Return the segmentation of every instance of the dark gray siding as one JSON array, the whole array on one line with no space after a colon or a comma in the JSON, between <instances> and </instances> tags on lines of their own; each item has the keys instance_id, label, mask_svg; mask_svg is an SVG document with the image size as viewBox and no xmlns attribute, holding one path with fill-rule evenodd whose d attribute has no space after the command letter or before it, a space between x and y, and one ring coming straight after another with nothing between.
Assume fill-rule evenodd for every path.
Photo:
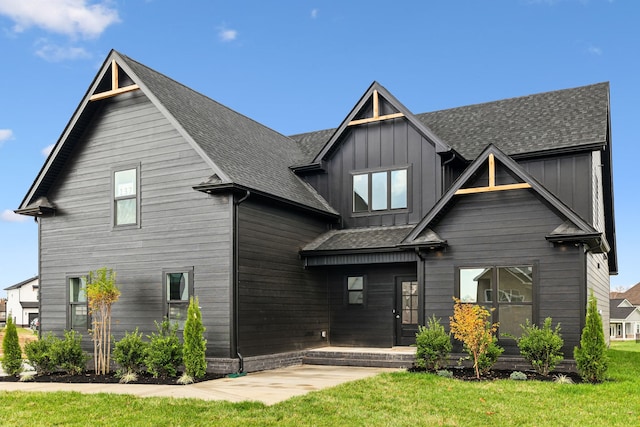
<instances>
[{"instance_id":1,"label":"dark gray siding","mask_svg":"<svg viewBox=\"0 0 640 427\"><path fill-rule=\"evenodd\" d=\"M298 254L301 248L325 230L325 222L295 210L266 205L251 198L239 205L238 231L239 235L239 352L244 356L254 356L321 346L326 344L326 339L321 337L321 331L328 331L327 289L325 280L317 272L306 270Z\"/></svg>"},{"instance_id":2,"label":"dark gray siding","mask_svg":"<svg viewBox=\"0 0 640 427\"><path fill-rule=\"evenodd\" d=\"M593 215L592 206L592 153L588 152L531 160L519 160L518 162L523 168L564 203L575 211L586 221L595 224L596 220Z\"/></svg>"},{"instance_id":3,"label":"dark gray siding","mask_svg":"<svg viewBox=\"0 0 640 427\"><path fill-rule=\"evenodd\" d=\"M462 267L503 266L530 264L536 266L533 313L535 322L540 322L550 315L555 323L560 321L565 342L565 355L572 358L572 349L579 341L581 322L584 313L583 302L585 275L585 265L583 249L572 245L555 247L545 240L545 236L564 221L537 198L531 190L513 190L471 195L456 196L456 203L444 218L432 228L450 244L446 250L428 254L425 263L425 294L424 299L425 319L434 314L448 327L448 317L452 314L456 269ZM505 342L501 345L510 346L513 342ZM518 351L512 347L510 351Z\"/></svg>"},{"instance_id":4,"label":"dark gray siding","mask_svg":"<svg viewBox=\"0 0 640 427\"><path fill-rule=\"evenodd\" d=\"M328 270L328 282L330 298L331 321L330 338L331 345L344 346L392 347L394 343L395 318L393 314L395 295L395 283L396 277L416 277L416 263L411 263L380 265L357 265L346 267L336 267ZM361 306L348 306L346 297L346 276L365 275L365 304Z\"/></svg>"},{"instance_id":5,"label":"dark gray siding","mask_svg":"<svg viewBox=\"0 0 640 427\"><path fill-rule=\"evenodd\" d=\"M435 147L410 125L406 119L401 118L350 127L346 130L335 153L328 159L326 173L309 176L305 178L342 216L344 228L389 225L402 225L416 223L429 211L441 193L441 185L442 173L440 165L440 156L436 154ZM409 209L366 215L352 213L352 172L378 168L399 168L409 166Z\"/></svg>"},{"instance_id":6,"label":"dark gray siding","mask_svg":"<svg viewBox=\"0 0 640 427\"><path fill-rule=\"evenodd\" d=\"M41 219L41 272L42 330L59 333L67 327L67 294L65 278L70 275L86 275L88 271L105 266L115 269L122 296L113 308L113 332L117 340L126 331L131 331L138 327L146 334L154 330L154 320L160 321L165 314L164 296L162 290L162 269L193 267L195 294L199 297L208 343L208 355L229 357L230 298L231 208L226 196L213 197L194 191L191 187L211 176L211 170L199 156L144 95L138 92L103 100L104 107L96 116L48 197L59 208L55 216ZM139 228L116 229L112 227L111 173L114 167L138 164L140 168L141 224Z\"/></svg>"}]
</instances>

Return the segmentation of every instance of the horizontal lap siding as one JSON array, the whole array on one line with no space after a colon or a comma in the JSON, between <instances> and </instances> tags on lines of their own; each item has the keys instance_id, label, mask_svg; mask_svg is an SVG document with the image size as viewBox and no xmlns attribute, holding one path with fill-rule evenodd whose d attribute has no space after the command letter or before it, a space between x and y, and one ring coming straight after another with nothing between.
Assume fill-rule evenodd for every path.
<instances>
[{"instance_id":1,"label":"horizontal lap siding","mask_svg":"<svg viewBox=\"0 0 640 427\"><path fill-rule=\"evenodd\" d=\"M565 342L565 355L571 358L573 346L579 342L581 320L583 315L582 300L584 293L584 256L580 247L570 246L555 249L544 237L564 221L537 198L530 189L509 191L457 196L455 205L440 222L432 227L449 245L446 250L427 255L425 265L425 319L434 314L448 327L448 319L453 310L453 297L455 293L455 276L457 267L498 266L537 264L538 283L534 305L534 317L541 321L548 316L552 317L554 324L560 321Z\"/></svg>"},{"instance_id":2,"label":"horizontal lap siding","mask_svg":"<svg viewBox=\"0 0 640 427\"><path fill-rule=\"evenodd\" d=\"M239 205L239 339L238 350L245 357L297 350L323 345L326 341L320 334L328 329L326 282L317 272L304 269L303 263L298 254L301 248L325 230L324 222L302 213L257 202L251 198Z\"/></svg>"},{"instance_id":3,"label":"horizontal lap siding","mask_svg":"<svg viewBox=\"0 0 640 427\"><path fill-rule=\"evenodd\" d=\"M416 275L416 268L415 263L406 263L402 264L374 265L363 265L329 269L328 282L330 297L331 320L330 339L332 345L341 346L393 347L394 343L394 335L395 319L393 313L395 297L395 282L397 277L412 277ZM365 304L361 306L348 306L346 299L346 276L365 275Z\"/></svg>"},{"instance_id":4,"label":"horizontal lap siding","mask_svg":"<svg viewBox=\"0 0 640 427\"><path fill-rule=\"evenodd\" d=\"M194 191L192 187L208 178L212 172L203 160L146 98L139 93L119 96L103 101L105 105L81 140L49 197L58 209L55 216L41 219L41 276L42 330L59 333L67 327L67 297L65 277L69 275L85 275L89 271L105 266L114 269L122 295L113 307L113 332L116 339L138 327L146 335L155 330L154 321L161 321L165 313L165 300L162 291L162 270L193 267L195 293L199 298L210 356L230 356L229 328L230 310L230 232L231 215L228 198L224 196L213 197ZM112 225L111 175L113 167L125 166L140 164L140 228L114 229Z\"/></svg>"}]
</instances>

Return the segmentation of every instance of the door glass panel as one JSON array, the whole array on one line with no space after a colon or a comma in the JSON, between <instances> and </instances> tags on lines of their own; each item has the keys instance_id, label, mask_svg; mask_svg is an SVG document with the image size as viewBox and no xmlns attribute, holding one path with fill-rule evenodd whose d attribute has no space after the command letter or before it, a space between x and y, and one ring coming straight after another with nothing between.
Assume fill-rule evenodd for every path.
<instances>
[{"instance_id":1,"label":"door glass panel","mask_svg":"<svg viewBox=\"0 0 640 427\"><path fill-rule=\"evenodd\" d=\"M407 281L402 283L402 290L401 301L402 303L401 316L403 324L418 324L418 285L416 281Z\"/></svg>"}]
</instances>

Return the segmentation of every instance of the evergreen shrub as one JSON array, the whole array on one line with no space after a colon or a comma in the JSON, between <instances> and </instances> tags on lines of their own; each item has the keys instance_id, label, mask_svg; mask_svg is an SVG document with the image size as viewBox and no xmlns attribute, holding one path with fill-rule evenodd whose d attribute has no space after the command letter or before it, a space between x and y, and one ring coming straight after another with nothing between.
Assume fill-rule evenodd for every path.
<instances>
[{"instance_id":1,"label":"evergreen shrub","mask_svg":"<svg viewBox=\"0 0 640 427\"><path fill-rule=\"evenodd\" d=\"M440 324L440 320L433 315L427 322L426 326L420 325L416 336L416 347L417 345L415 365L420 368L423 368L430 371L436 371L447 365L447 360L452 348L450 337L445 331L444 327Z\"/></svg>"},{"instance_id":2,"label":"evergreen shrub","mask_svg":"<svg viewBox=\"0 0 640 427\"><path fill-rule=\"evenodd\" d=\"M3 349L2 366L5 372L10 375L18 375L22 370L22 351L19 342L19 338L17 332L17 330L12 318L11 313L7 317L7 318L4 336L2 345Z\"/></svg>"}]
</instances>

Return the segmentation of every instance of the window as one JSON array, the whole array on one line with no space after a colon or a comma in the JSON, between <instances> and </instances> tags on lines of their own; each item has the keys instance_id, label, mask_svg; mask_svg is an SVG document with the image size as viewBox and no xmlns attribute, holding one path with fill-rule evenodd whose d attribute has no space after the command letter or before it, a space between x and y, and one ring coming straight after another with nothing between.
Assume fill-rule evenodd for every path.
<instances>
[{"instance_id":1,"label":"window","mask_svg":"<svg viewBox=\"0 0 640 427\"><path fill-rule=\"evenodd\" d=\"M69 299L68 322L68 327L71 329L87 329L88 325L88 308L85 290L86 290L86 277L71 277L68 279L69 289Z\"/></svg>"},{"instance_id":2,"label":"window","mask_svg":"<svg viewBox=\"0 0 640 427\"><path fill-rule=\"evenodd\" d=\"M348 305L364 305L364 276L348 276L347 279L347 297Z\"/></svg>"},{"instance_id":3,"label":"window","mask_svg":"<svg viewBox=\"0 0 640 427\"><path fill-rule=\"evenodd\" d=\"M493 322L500 322L499 333L520 336L522 331L520 325L525 323L527 319L533 323L533 266L527 266L468 268L459 268L459 297L462 302L477 303L488 308L495 308Z\"/></svg>"},{"instance_id":4,"label":"window","mask_svg":"<svg viewBox=\"0 0 640 427\"><path fill-rule=\"evenodd\" d=\"M193 294L193 268L175 271L164 271L164 290L166 301L166 315L171 323L178 323L180 330L184 329L184 324L186 320L188 307L190 298Z\"/></svg>"},{"instance_id":5,"label":"window","mask_svg":"<svg viewBox=\"0 0 640 427\"><path fill-rule=\"evenodd\" d=\"M357 213L398 209L404 209L408 207L408 169L400 169L396 170L379 171L353 174L353 212Z\"/></svg>"},{"instance_id":6,"label":"window","mask_svg":"<svg viewBox=\"0 0 640 427\"><path fill-rule=\"evenodd\" d=\"M134 225L138 223L138 207L139 203L138 192L138 168L129 168L131 169L119 170L114 171L113 176L114 212L114 226L130 225Z\"/></svg>"}]
</instances>

